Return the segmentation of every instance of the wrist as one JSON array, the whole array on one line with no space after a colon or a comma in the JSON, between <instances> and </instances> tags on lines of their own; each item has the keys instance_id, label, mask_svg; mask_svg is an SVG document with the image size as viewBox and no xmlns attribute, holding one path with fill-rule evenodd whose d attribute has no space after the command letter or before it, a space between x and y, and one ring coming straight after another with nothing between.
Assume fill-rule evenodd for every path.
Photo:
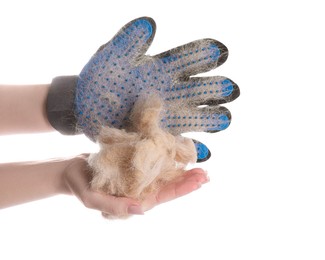
<instances>
[{"instance_id":1,"label":"wrist","mask_svg":"<svg viewBox=\"0 0 325 260\"><path fill-rule=\"evenodd\" d=\"M71 195L75 195L80 198L80 194L83 193L83 188L85 187L84 183L90 183L90 179L91 177L89 173L88 163L87 159L89 155L81 155L71 158L67 159L62 163L65 165L64 168L60 174L59 191L62 194Z\"/></svg>"},{"instance_id":2,"label":"wrist","mask_svg":"<svg viewBox=\"0 0 325 260\"><path fill-rule=\"evenodd\" d=\"M74 158L63 158L65 159L61 159L55 163L57 163L57 176L55 184L56 194L61 195L71 195L71 193L66 181L66 175L68 171L67 169L68 169L72 162L73 162Z\"/></svg>"},{"instance_id":3,"label":"wrist","mask_svg":"<svg viewBox=\"0 0 325 260\"><path fill-rule=\"evenodd\" d=\"M50 86L47 98L46 109L47 116L50 123L56 130L63 134L68 135L73 135L79 133L76 127L77 123L77 119L75 113L75 91L77 83L78 77L76 76L62 76L54 78Z\"/></svg>"}]
</instances>

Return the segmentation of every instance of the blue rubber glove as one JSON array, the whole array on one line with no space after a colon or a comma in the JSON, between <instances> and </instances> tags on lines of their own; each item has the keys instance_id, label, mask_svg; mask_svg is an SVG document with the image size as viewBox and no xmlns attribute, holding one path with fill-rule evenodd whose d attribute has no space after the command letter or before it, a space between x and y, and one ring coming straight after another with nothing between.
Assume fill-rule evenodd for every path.
<instances>
[{"instance_id":1,"label":"blue rubber glove","mask_svg":"<svg viewBox=\"0 0 325 260\"><path fill-rule=\"evenodd\" d=\"M83 69L78 77L60 77L53 80L48 99L48 117L53 126L62 133L69 134L83 133L95 142L102 126L106 126L118 128L126 128L131 110L139 95L150 93L157 93L165 101L165 108L161 121L161 127L175 135L187 132L215 132L226 129L230 125L231 117L230 112L219 104L232 101L239 96L239 88L234 82L227 78L219 76L213 77L189 77L196 74L208 71L220 65L226 61L228 54L227 48L218 41L211 39L198 40L154 56L145 55L154 37L156 26L151 18L144 17L132 21L126 25L115 35L113 39L101 47L94 55ZM206 146L197 142L198 161L203 161L210 157L210 153Z\"/></svg>"}]
</instances>

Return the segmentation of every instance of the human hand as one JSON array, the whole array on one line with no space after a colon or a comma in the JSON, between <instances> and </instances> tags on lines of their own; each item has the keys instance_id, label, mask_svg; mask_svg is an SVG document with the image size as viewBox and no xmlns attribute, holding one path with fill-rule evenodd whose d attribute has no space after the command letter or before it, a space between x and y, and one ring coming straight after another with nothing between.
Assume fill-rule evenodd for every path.
<instances>
[{"instance_id":1,"label":"human hand","mask_svg":"<svg viewBox=\"0 0 325 260\"><path fill-rule=\"evenodd\" d=\"M49 95L47 109L50 122L58 131L69 134L83 133L95 142L102 125L121 129L126 127L133 104L141 93L155 93L163 99L166 107L161 119L161 127L175 135L187 132L215 132L226 129L229 125L231 120L230 112L219 104L232 101L239 96L239 88L234 82L227 78L219 76L213 77L190 77L196 74L208 71L224 63L228 55L228 49L221 43L212 39L204 39L192 42L160 54L153 56L144 55L154 38L156 26L151 18L144 17L132 21L126 25L117 33L113 39L101 47L93 56L83 69L78 77L61 77L54 79ZM198 158L203 160L209 154L207 148L203 144L198 144Z\"/></svg>"},{"instance_id":2,"label":"human hand","mask_svg":"<svg viewBox=\"0 0 325 260\"><path fill-rule=\"evenodd\" d=\"M206 171L200 168L195 168L185 172L185 173L173 181L167 184L156 192L148 196L142 203L142 207L145 212L160 204L176 199L180 197L188 194L200 188L204 184L208 183L210 179L209 178Z\"/></svg>"},{"instance_id":3,"label":"human hand","mask_svg":"<svg viewBox=\"0 0 325 260\"><path fill-rule=\"evenodd\" d=\"M89 185L91 177L90 170L87 163L88 155L81 155L72 159L70 164L64 169L63 177L67 192L74 195L88 208L101 211L104 217L115 218L136 214L140 215L158 205L175 199L190 193L196 190L209 180L206 173L202 169L198 168L193 169L186 172L181 176L175 180L149 196L142 202L129 198L112 196L97 192L91 190Z\"/></svg>"},{"instance_id":4,"label":"human hand","mask_svg":"<svg viewBox=\"0 0 325 260\"><path fill-rule=\"evenodd\" d=\"M211 70L226 61L228 54L228 49L221 43L212 39L205 39L192 42L155 56L144 55L154 38L156 26L152 19L144 17L132 21L126 25L117 33L113 39L101 47L91 59L79 75L76 91L76 111L79 126L86 135L92 139L96 138L102 126L108 126L123 129L127 125L130 112L135 102L141 93L155 93L162 97L166 105L160 126L175 135L187 132L195 132L204 131L213 132L225 129L230 124L230 114L228 110L219 106L220 103L229 102L238 96L239 90L235 83L224 77L212 77L190 78L190 76ZM208 108L198 109L198 105L209 105Z\"/></svg>"}]
</instances>

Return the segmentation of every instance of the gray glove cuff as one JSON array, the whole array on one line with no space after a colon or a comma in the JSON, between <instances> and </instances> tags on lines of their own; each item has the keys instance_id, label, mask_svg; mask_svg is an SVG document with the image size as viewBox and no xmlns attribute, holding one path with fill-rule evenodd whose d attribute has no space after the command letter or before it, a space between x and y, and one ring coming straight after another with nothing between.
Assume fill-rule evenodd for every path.
<instances>
[{"instance_id":1,"label":"gray glove cuff","mask_svg":"<svg viewBox=\"0 0 325 260\"><path fill-rule=\"evenodd\" d=\"M79 133L76 127L77 123L77 119L75 115L75 107L74 103L75 99L75 91L77 83L78 76L63 76L54 78L49 89L47 100L46 108L48 120L55 129L61 133L67 135L74 135Z\"/></svg>"}]
</instances>

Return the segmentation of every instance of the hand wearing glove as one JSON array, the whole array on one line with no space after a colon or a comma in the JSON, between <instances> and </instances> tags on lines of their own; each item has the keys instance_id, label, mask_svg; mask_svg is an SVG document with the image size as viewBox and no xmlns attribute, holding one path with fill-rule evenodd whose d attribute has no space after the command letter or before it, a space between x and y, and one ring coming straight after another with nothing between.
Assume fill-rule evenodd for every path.
<instances>
[{"instance_id":1,"label":"hand wearing glove","mask_svg":"<svg viewBox=\"0 0 325 260\"><path fill-rule=\"evenodd\" d=\"M132 21L126 25L116 34L112 40L100 47L83 69L79 76L58 77L53 80L48 96L47 107L48 118L53 127L64 134L74 134L83 133L95 142L102 125L121 129L126 128L131 110L136 100L141 94L152 93L158 94L165 101L165 108L161 121L161 127L172 134L176 135L187 132L215 132L226 129L229 125L231 120L230 112L219 104L232 101L239 96L239 88L234 82L227 78L219 76L213 77L189 77L196 74L206 72L224 63L228 55L228 50L224 45L214 39L206 39L198 40L154 56L145 55L154 37L156 27L154 21L150 18L144 17ZM198 161L204 161L210 157L210 153L206 146L197 142Z\"/></svg>"}]
</instances>

